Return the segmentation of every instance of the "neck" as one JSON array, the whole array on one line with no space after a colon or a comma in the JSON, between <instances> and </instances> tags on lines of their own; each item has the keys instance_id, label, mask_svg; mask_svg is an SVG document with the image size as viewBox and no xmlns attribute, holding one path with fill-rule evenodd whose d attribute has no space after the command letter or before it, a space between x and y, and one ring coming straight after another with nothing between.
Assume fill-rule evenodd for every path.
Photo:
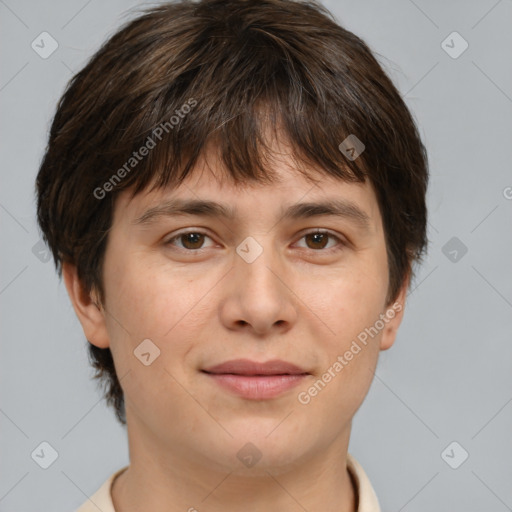
<instances>
[{"instance_id":1,"label":"neck","mask_svg":"<svg viewBox=\"0 0 512 512\"><path fill-rule=\"evenodd\" d=\"M148 436L131 436L138 440L145 439L144 447L139 443L130 443L130 466L115 481L112 487L112 498L116 512L140 512L148 510L155 512L198 512L204 510L211 512L227 512L243 510L251 512L266 512L276 510L293 512L301 510L321 510L325 512L356 512L357 496L346 463L349 431L345 437L302 459L277 466L265 466L263 459L251 469L229 468L222 469L211 462L182 453L175 449L167 452L152 446Z\"/></svg>"}]
</instances>

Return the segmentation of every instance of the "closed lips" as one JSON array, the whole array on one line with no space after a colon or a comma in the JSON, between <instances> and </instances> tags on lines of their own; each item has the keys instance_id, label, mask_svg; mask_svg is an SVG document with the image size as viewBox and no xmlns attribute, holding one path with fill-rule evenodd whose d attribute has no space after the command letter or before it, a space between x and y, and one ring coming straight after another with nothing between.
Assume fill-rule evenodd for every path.
<instances>
[{"instance_id":1,"label":"closed lips","mask_svg":"<svg viewBox=\"0 0 512 512\"><path fill-rule=\"evenodd\" d=\"M309 373L306 370L286 361L276 359L261 363L245 359L236 359L203 369L203 372L214 374L228 374L250 376L292 375L304 375Z\"/></svg>"}]
</instances>

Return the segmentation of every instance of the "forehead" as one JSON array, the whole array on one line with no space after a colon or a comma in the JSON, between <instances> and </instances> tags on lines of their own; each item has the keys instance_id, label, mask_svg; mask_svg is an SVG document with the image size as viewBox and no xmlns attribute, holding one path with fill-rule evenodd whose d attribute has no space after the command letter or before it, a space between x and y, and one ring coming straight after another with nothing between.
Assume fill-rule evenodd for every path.
<instances>
[{"instance_id":1,"label":"forehead","mask_svg":"<svg viewBox=\"0 0 512 512\"><path fill-rule=\"evenodd\" d=\"M271 182L235 182L221 165L219 160L207 160L202 157L180 185L154 188L149 187L132 197L129 189L122 191L117 198L115 210L134 219L140 218L148 208L156 207L163 202L173 199L182 200L205 199L230 205L225 211L233 213L239 211L250 205L264 204L266 209L300 201L310 202L322 199L342 199L358 205L373 218L377 213L377 200L374 188L368 178L365 183L347 181L329 174L313 167L307 168L307 178L294 166L294 162L289 156L283 155L273 161Z\"/></svg>"},{"instance_id":2,"label":"forehead","mask_svg":"<svg viewBox=\"0 0 512 512\"><path fill-rule=\"evenodd\" d=\"M218 160L200 158L194 168L181 184L151 189L150 187L132 197L129 190L123 191L117 198L114 216L114 223L118 219L134 224L144 223L161 212L168 214L201 214L226 218L232 221L240 221L253 215L260 217L264 215L298 217L305 217L315 209L315 215L327 214L332 211L350 217L361 225L380 223L380 216L375 191L369 180L364 183L347 181L330 175L314 167L308 168L306 177L295 166L295 162L290 156L282 155L272 160L272 182L246 182L236 183Z\"/></svg>"}]
</instances>

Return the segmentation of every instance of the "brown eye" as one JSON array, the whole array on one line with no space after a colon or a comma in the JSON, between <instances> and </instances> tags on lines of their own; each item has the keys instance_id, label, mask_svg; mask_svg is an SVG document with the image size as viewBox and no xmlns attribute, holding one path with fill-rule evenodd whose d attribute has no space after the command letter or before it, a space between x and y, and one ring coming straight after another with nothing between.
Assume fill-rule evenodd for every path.
<instances>
[{"instance_id":1,"label":"brown eye","mask_svg":"<svg viewBox=\"0 0 512 512\"><path fill-rule=\"evenodd\" d=\"M173 237L166 242L166 245L175 245L174 242L179 241L180 243L177 247L189 251L196 251L203 248L205 238L210 238L206 234L201 232L190 231L188 232L184 232Z\"/></svg>"},{"instance_id":2,"label":"brown eye","mask_svg":"<svg viewBox=\"0 0 512 512\"><path fill-rule=\"evenodd\" d=\"M330 235L325 233L310 233L305 235L305 239L311 241L311 246L308 242L308 247L314 249L323 249L327 245L328 239Z\"/></svg>"},{"instance_id":3,"label":"brown eye","mask_svg":"<svg viewBox=\"0 0 512 512\"><path fill-rule=\"evenodd\" d=\"M204 235L201 233L187 233L183 234L179 237L183 243L184 247L188 249L200 249L204 241Z\"/></svg>"},{"instance_id":4,"label":"brown eye","mask_svg":"<svg viewBox=\"0 0 512 512\"><path fill-rule=\"evenodd\" d=\"M345 243L337 236L327 231L321 231L317 230L309 233L304 234L302 237L306 242L306 248L315 251L327 253L333 251L341 249L345 246ZM336 246L326 247L331 239L338 242Z\"/></svg>"}]
</instances>

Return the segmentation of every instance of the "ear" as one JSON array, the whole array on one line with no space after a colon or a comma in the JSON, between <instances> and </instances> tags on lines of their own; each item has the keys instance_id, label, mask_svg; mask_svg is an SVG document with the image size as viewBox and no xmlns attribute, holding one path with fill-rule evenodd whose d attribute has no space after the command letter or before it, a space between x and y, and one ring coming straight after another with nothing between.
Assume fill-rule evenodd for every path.
<instances>
[{"instance_id":1,"label":"ear","mask_svg":"<svg viewBox=\"0 0 512 512\"><path fill-rule=\"evenodd\" d=\"M86 292L77 274L76 266L65 261L62 265L62 272L66 288L76 314L82 326L85 336L90 343L100 348L106 348L110 345L105 320L105 312L102 306L98 303L97 299Z\"/></svg>"},{"instance_id":2,"label":"ear","mask_svg":"<svg viewBox=\"0 0 512 512\"><path fill-rule=\"evenodd\" d=\"M384 312L385 317L384 321L386 322L380 341L380 350L387 350L394 344L397 332L402 320L404 314L406 297L410 279L410 272L404 280L404 282L396 299L393 304L387 306Z\"/></svg>"}]
</instances>

